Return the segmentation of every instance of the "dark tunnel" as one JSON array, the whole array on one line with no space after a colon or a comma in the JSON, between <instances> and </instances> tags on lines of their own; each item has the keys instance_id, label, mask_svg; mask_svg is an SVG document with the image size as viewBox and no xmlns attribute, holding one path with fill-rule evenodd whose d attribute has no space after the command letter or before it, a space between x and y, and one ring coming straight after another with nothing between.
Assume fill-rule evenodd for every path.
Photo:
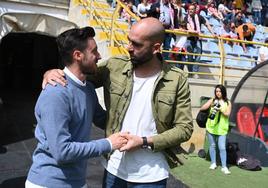
<instances>
[{"instance_id":1,"label":"dark tunnel","mask_svg":"<svg viewBox=\"0 0 268 188\"><path fill-rule=\"evenodd\" d=\"M49 69L58 67L58 53L55 38L50 36L36 33L10 33L1 40L0 47L0 142L2 146L8 144L34 137L34 127L36 122L34 115L34 107L38 96L41 90L41 83L44 72Z\"/></svg>"}]
</instances>

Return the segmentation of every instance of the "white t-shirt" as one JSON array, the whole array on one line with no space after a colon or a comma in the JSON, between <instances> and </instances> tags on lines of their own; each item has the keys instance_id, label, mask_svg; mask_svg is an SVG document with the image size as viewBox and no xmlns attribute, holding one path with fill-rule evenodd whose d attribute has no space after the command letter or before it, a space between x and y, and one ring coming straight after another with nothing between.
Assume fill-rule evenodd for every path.
<instances>
[{"instance_id":1,"label":"white t-shirt","mask_svg":"<svg viewBox=\"0 0 268 188\"><path fill-rule=\"evenodd\" d=\"M268 60L268 47L262 46L261 46L259 50L258 61L258 63L261 63L260 55L262 55L260 54L264 55L264 61L267 60Z\"/></svg>"},{"instance_id":2,"label":"white t-shirt","mask_svg":"<svg viewBox=\"0 0 268 188\"><path fill-rule=\"evenodd\" d=\"M139 3L141 4L138 4L137 8L137 12L138 16L142 16L142 15L147 13L148 10L150 10L151 4L147 4L146 7L143 3Z\"/></svg>"},{"instance_id":3,"label":"white t-shirt","mask_svg":"<svg viewBox=\"0 0 268 188\"><path fill-rule=\"evenodd\" d=\"M186 47L187 37L188 36L179 36L177 35L176 37L175 46L179 48L183 48Z\"/></svg>"},{"instance_id":4,"label":"white t-shirt","mask_svg":"<svg viewBox=\"0 0 268 188\"><path fill-rule=\"evenodd\" d=\"M132 182L146 183L147 182L154 182L162 180L168 178L168 172L169 168L166 160L162 152L153 152L149 149L136 149L138 150L127 152L121 152L117 150L114 151L105 167L107 171L116 176L127 181ZM134 75L134 84L130 104L125 116L121 130L122 132L127 131L134 135L143 136L152 136L157 134L156 124L153 117L151 100L154 84L159 74L153 76L148 78L139 78Z\"/></svg>"}]
</instances>

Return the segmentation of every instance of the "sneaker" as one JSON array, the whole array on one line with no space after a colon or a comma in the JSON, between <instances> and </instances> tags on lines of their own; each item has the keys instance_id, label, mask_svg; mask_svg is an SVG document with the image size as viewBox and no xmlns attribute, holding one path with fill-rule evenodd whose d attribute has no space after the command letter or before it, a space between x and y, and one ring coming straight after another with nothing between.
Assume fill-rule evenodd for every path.
<instances>
[{"instance_id":1,"label":"sneaker","mask_svg":"<svg viewBox=\"0 0 268 188\"><path fill-rule=\"evenodd\" d=\"M222 169L221 167L221 171L225 174L227 175L232 173L228 170L228 168L227 167L223 167Z\"/></svg>"},{"instance_id":2,"label":"sneaker","mask_svg":"<svg viewBox=\"0 0 268 188\"><path fill-rule=\"evenodd\" d=\"M213 170L217 168L217 165L214 163L212 163L209 168L209 169Z\"/></svg>"}]
</instances>

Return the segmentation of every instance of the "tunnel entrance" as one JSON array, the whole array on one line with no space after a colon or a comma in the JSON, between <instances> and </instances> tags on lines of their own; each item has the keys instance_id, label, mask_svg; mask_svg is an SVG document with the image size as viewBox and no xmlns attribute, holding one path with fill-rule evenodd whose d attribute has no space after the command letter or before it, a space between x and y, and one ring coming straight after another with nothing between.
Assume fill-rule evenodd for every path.
<instances>
[{"instance_id":1,"label":"tunnel entrance","mask_svg":"<svg viewBox=\"0 0 268 188\"><path fill-rule=\"evenodd\" d=\"M0 122L0 146L16 142L33 137L34 135L34 126L36 122L34 115L34 107L38 96L41 90L41 83L43 75L46 70L58 67L58 54L55 37L45 35L36 33L10 33L3 38L2 39L0 45Z\"/></svg>"}]
</instances>

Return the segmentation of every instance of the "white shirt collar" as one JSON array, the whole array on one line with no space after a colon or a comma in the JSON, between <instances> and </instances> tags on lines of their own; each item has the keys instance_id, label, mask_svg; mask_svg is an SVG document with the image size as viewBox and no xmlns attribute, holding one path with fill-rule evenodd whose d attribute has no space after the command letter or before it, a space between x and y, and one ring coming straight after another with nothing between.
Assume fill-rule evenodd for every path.
<instances>
[{"instance_id":1,"label":"white shirt collar","mask_svg":"<svg viewBox=\"0 0 268 188\"><path fill-rule=\"evenodd\" d=\"M70 77L73 81L82 86L86 86L86 81L83 82L76 77L66 66L64 69L65 70L63 70L66 75Z\"/></svg>"}]
</instances>

